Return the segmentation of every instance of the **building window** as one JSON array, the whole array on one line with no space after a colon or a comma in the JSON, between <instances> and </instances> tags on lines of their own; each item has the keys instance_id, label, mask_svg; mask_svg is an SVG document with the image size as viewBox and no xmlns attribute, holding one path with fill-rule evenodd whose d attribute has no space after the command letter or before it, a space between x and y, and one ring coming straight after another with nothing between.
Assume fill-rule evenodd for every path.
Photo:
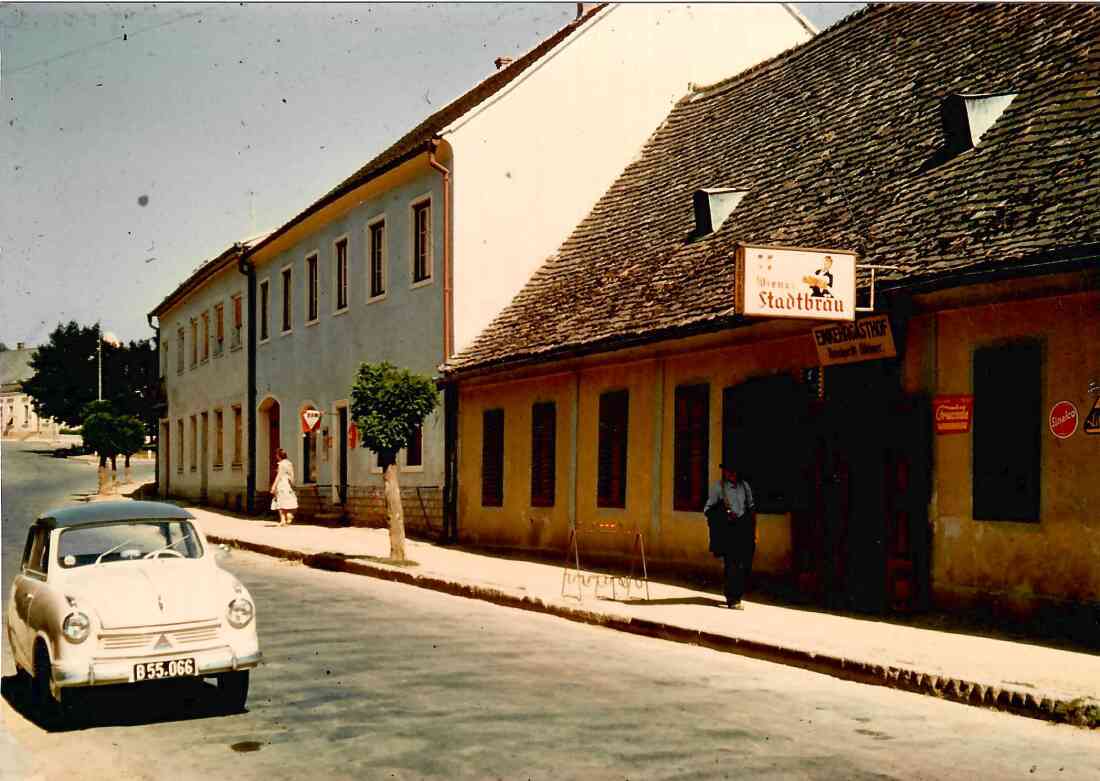
<instances>
[{"instance_id":1,"label":"building window","mask_svg":"<svg viewBox=\"0 0 1100 781\"><path fill-rule=\"evenodd\" d=\"M203 363L209 360L210 329L210 316L208 311L204 311L201 316L202 324L202 328L201 332L202 340L201 354Z\"/></svg>"},{"instance_id":2,"label":"building window","mask_svg":"<svg viewBox=\"0 0 1100 781\"><path fill-rule=\"evenodd\" d=\"M233 452L232 464L239 467L242 463L242 431L243 427L242 412L242 408L238 405L233 405L234 427Z\"/></svg>"},{"instance_id":3,"label":"building window","mask_svg":"<svg viewBox=\"0 0 1100 781\"><path fill-rule=\"evenodd\" d=\"M191 368L198 366L198 355L199 335L198 320L192 317L190 321L191 331L192 348L191 353Z\"/></svg>"},{"instance_id":4,"label":"building window","mask_svg":"<svg viewBox=\"0 0 1100 781\"><path fill-rule=\"evenodd\" d=\"M178 419L177 424L177 472L181 474L184 470L184 423L183 419Z\"/></svg>"},{"instance_id":5,"label":"building window","mask_svg":"<svg viewBox=\"0 0 1100 781\"><path fill-rule=\"evenodd\" d=\"M413 259L413 284L431 279L432 265L430 236L431 230L431 205L429 200L413 205L414 248Z\"/></svg>"},{"instance_id":6,"label":"building window","mask_svg":"<svg viewBox=\"0 0 1100 781\"><path fill-rule=\"evenodd\" d=\"M416 426L411 435L406 450L406 457L405 462L407 467L421 467L423 464L423 429L422 425Z\"/></svg>"},{"instance_id":7,"label":"building window","mask_svg":"<svg viewBox=\"0 0 1100 781\"><path fill-rule=\"evenodd\" d=\"M347 255L348 243L347 239L340 239L335 244L335 272L336 310L342 310L348 307L348 282Z\"/></svg>"},{"instance_id":8,"label":"building window","mask_svg":"<svg viewBox=\"0 0 1100 781\"><path fill-rule=\"evenodd\" d=\"M214 312L214 352L215 356L219 356L223 354L224 350L224 304L216 304Z\"/></svg>"},{"instance_id":9,"label":"building window","mask_svg":"<svg viewBox=\"0 0 1100 781\"><path fill-rule=\"evenodd\" d=\"M232 299L233 324L232 326L230 348L235 349L240 348L242 344L243 314L242 307L242 299L240 295L234 295Z\"/></svg>"},{"instance_id":10,"label":"building window","mask_svg":"<svg viewBox=\"0 0 1100 781\"><path fill-rule=\"evenodd\" d=\"M306 258L307 284L307 303L306 322L315 322L318 318L318 303L319 291L318 268L318 256L315 254Z\"/></svg>"},{"instance_id":11,"label":"building window","mask_svg":"<svg viewBox=\"0 0 1100 781\"><path fill-rule=\"evenodd\" d=\"M385 294L385 269L384 254L385 220L379 220L369 226L369 276L370 298L376 298Z\"/></svg>"},{"instance_id":12,"label":"building window","mask_svg":"<svg viewBox=\"0 0 1100 781\"><path fill-rule=\"evenodd\" d=\"M599 404L597 507L625 508L627 471L628 423L629 393L626 389L601 394Z\"/></svg>"},{"instance_id":13,"label":"building window","mask_svg":"<svg viewBox=\"0 0 1100 781\"><path fill-rule=\"evenodd\" d=\"M224 451L223 448L223 436L224 432L223 419L223 411L217 408L214 413L215 442L213 467L221 467L223 464Z\"/></svg>"},{"instance_id":14,"label":"building window","mask_svg":"<svg viewBox=\"0 0 1100 781\"><path fill-rule=\"evenodd\" d=\"M317 431L310 431L303 434L303 481L306 483L317 483L318 467L317 459L318 453L318 440Z\"/></svg>"},{"instance_id":15,"label":"building window","mask_svg":"<svg viewBox=\"0 0 1100 781\"><path fill-rule=\"evenodd\" d=\"M169 346L167 341L162 341L161 358L159 376L162 379L166 377L167 371L167 366L169 362Z\"/></svg>"},{"instance_id":16,"label":"building window","mask_svg":"<svg viewBox=\"0 0 1100 781\"><path fill-rule=\"evenodd\" d=\"M708 495L709 427L709 384L678 386L675 392L674 492L674 509L680 511L702 511Z\"/></svg>"},{"instance_id":17,"label":"building window","mask_svg":"<svg viewBox=\"0 0 1100 781\"><path fill-rule=\"evenodd\" d=\"M531 503L535 507L552 507L555 502L556 432L556 406L552 401L533 404L532 411Z\"/></svg>"},{"instance_id":18,"label":"building window","mask_svg":"<svg viewBox=\"0 0 1100 781\"><path fill-rule=\"evenodd\" d=\"M185 366L185 330L181 325L177 331L177 373L183 373Z\"/></svg>"},{"instance_id":19,"label":"building window","mask_svg":"<svg viewBox=\"0 0 1100 781\"><path fill-rule=\"evenodd\" d=\"M973 441L973 519L978 520L993 520L1039 522L1040 516L1040 468L1042 420L1042 350L1039 341L1023 341L1014 343L975 349L973 361L974 404Z\"/></svg>"},{"instance_id":20,"label":"building window","mask_svg":"<svg viewBox=\"0 0 1100 781\"><path fill-rule=\"evenodd\" d=\"M288 267L282 271L282 308L281 329L283 333L290 332L292 325L292 297L291 293L292 273L292 269Z\"/></svg>"},{"instance_id":21,"label":"building window","mask_svg":"<svg viewBox=\"0 0 1100 781\"><path fill-rule=\"evenodd\" d=\"M191 437L190 458L189 467L191 471L197 471L197 458L198 430L197 417L193 415L190 418L190 431Z\"/></svg>"},{"instance_id":22,"label":"building window","mask_svg":"<svg viewBox=\"0 0 1100 781\"><path fill-rule=\"evenodd\" d=\"M269 280L265 280L260 283L259 290L259 315L260 341L266 341L269 337Z\"/></svg>"},{"instance_id":23,"label":"building window","mask_svg":"<svg viewBox=\"0 0 1100 781\"><path fill-rule=\"evenodd\" d=\"M503 468L504 446L504 413L502 409L484 410L483 417L482 478L482 506L492 506L499 507L503 505Z\"/></svg>"}]
</instances>

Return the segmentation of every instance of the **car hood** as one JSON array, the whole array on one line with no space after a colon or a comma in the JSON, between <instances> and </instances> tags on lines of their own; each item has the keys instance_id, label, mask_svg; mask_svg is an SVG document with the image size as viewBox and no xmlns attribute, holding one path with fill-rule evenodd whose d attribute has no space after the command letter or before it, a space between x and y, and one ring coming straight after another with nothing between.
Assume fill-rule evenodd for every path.
<instances>
[{"instance_id":1,"label":"car hood","mask_svg":"<svg viewBox=\"0 0 1100 781\"><path fill-rule=\"evenodd\" d=\"M147 561L111 563L87 568L68 577L66 591L77 598L81 608L94 610L102 627L108 629L169 624L220 618L230 598L219 570L204 561L159 559Z\"/></svg>"}]
</instances>

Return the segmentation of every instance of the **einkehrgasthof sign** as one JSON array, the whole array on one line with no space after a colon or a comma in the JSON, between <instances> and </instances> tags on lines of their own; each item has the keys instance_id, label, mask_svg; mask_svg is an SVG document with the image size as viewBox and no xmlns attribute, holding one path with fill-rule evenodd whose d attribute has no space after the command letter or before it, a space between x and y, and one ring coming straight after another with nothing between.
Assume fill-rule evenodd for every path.
<instances>
[{"instance_id":1,"label":"einkehrgasthof sign","mask_svg":"<svg viewBox=\"0 0 1100 781\"><path fill-rule=\"evenodd\" d=\"M852 321L855 317L855 277L856 255L849 251L745 245L739 245L736 250L738 305L744 315L757 316Z\"/></svg>"}]
</instances>

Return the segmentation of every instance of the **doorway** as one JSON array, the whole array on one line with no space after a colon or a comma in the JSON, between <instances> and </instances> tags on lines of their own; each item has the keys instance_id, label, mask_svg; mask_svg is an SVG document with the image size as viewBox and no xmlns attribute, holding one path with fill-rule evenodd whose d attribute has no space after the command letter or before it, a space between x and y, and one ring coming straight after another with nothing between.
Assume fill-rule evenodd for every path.
<instances>
[{"instance_id":1,"label":"doorway","mask_svg":"<svg viewBox=\"0 0 1100 781\"><path fill-rule=\"evenodd\" d=\"M348 492L348 407L338 407L338 414L339 463L338 484L338 492L340 505L346 505Z\"/></svg>"},{"instance_id":2,"label":"doorway","mask_svg":"<svg viewBox=\"0 0 1100 781\"><path fill-rule=\"evenodd\" d=\"M280 404L276 401L272 400L266 410L268 425L268 459L269 471L268 486L274 483L278 460L276 456L277 452L280 448Z\"/></svg>"},{"instance_id":3,"label":"doorway","mask_svg":"<svg viewBox=\"0 0 1100 781\"><path fill-rule=\"evenodd\" d=\"M204 411L201 415L201 452L200 457L201 461L200 470L200 501L206 502L208 497L208 467L209 463L208 450L208 413Z\"/></svg>"}]
</instances>

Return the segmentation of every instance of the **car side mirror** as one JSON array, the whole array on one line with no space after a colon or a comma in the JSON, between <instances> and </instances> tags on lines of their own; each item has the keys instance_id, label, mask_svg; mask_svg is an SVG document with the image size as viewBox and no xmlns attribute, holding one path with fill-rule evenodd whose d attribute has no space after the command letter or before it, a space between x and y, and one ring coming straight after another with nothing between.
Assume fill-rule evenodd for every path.
<instances>
[{"instance_id":1,"label":"car side mirror","mask_svg":"<svg viewBox=\"0 0 1100 781\"><path fill-rule=\"evenodd\" d=\"M216 546L215 560L220 562L230 558L232 554L229 546L223 543Z\"/></svg>"}]
</instances>

